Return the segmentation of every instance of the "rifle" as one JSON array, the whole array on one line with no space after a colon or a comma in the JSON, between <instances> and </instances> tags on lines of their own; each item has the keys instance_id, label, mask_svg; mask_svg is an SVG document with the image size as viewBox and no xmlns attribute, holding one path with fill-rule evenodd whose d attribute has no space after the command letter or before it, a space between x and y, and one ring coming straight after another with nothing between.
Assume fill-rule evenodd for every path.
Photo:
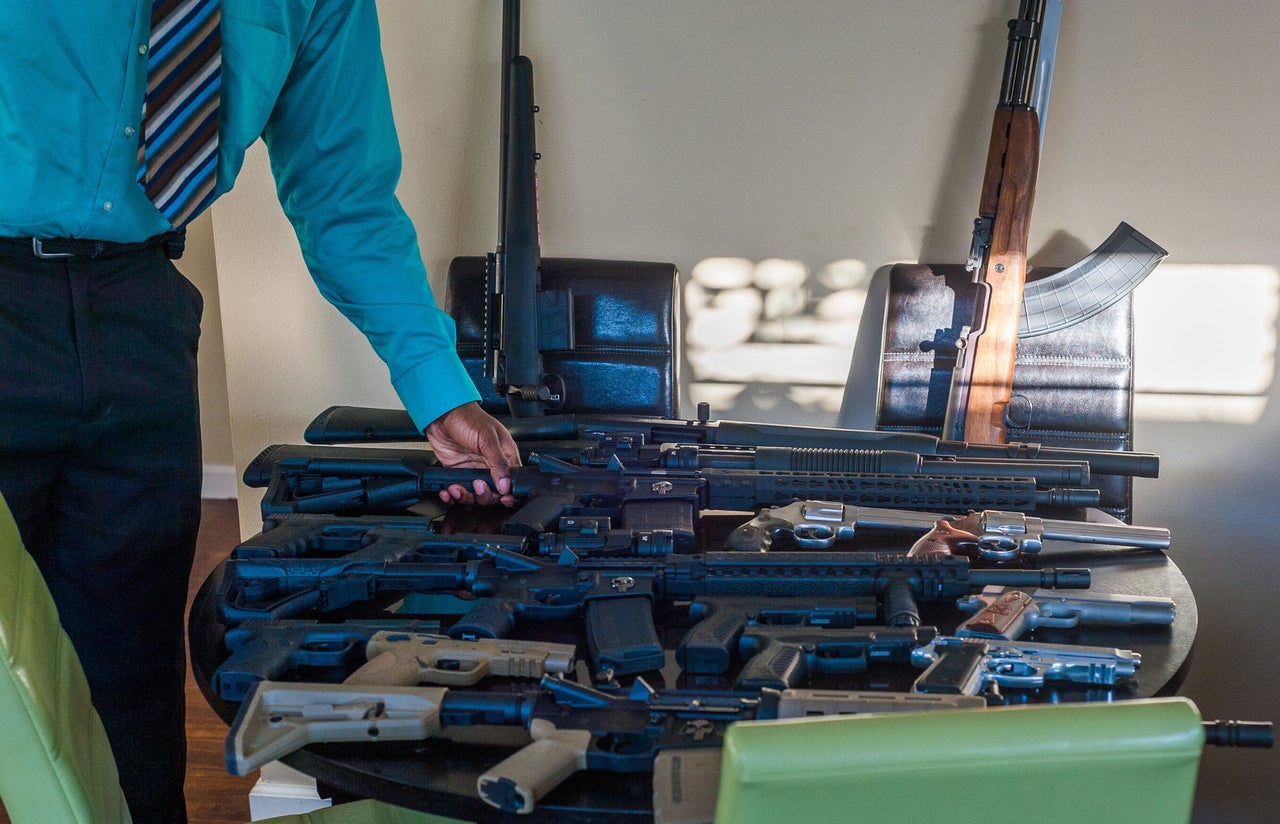
<instances>
[{"instance_id":1,"label":"rifle","mask_svg":"<svg viewBox=\"0 0 1280 824\"><path fill-rule=\"evenodd\" d=\"M350 685L258 683L244 702L230 728L226 745L227 769L234 775L245 775L269 761L281 758L313 742L423 741L448 728L494 725L526 728L533 741L478 777L476 794L487 803L509 813L530 813L542 797L578 771L589 769L621 773L655 773L655 809L667 809L671 790L658 791L675 765L667 756L706 753L707 774L685 773L679 778L691 784L714 781L725 730L732 723L815 716L985 708L987 700L971 695L795 690L758 692L655 690L639 678L627 695L615 695L547 675L536 690L504 694L474 692L438 687L369 687ZM1274 733L1271 722L1204 721L1206 745L1271 747ZM715 795L703 793L703 801L712 802Z\"/></svg>"},{"instance_id":2,"label":"rifle","mask_svg":"<svg viewBox=\"0 0 1280 824\"><path fill-rule=\"evenodd\" d=\"M445 687L398 687L260 682L251 691L232 724L226 744L227 771L240 776L313 742L424 741L446 728L485 724L526 727L534 741L479 777L477 791L488 804L510 812L530 812L540 797L583 768L633 773L653 771L655 757L666 749L720 748L725 728L734 721L824 715L976 707L987 702L967 696L937 696L797 690L773 692L655 690L638 678L627 695L616 695L547 675L536 690L502 694L458 690Z\"/></svg>"},{"instance_id":3,"label":"rifle","mask_svg":"<svg viewBox=\"0 0 1280 824\"><path fill-rule=\"evenodd\" d=\"M361 557L229 559L216 594L222 615L230 624L250 618L286 618L341 609L387 592L468 592L478 597L473 608L448 629L453 638L500 638L508 635L518 619L547 620L582 619L596 673L634 674L664 667L665 655L653 622L654 601L688 601L707 594L758 598L875 596L883 600L886 625L919 626L918 599L954 599L991 584L1078 589L1090 586L1089 569L973 570L967 558L908 558L902 554L866 552L760 553L722 552L642 558L578 558L566 550L554 562L524 555L496 546L486 547L475 561L403 563L367 553Z\"/></svg>"},{"instance_id":4,"label":"rifle","mask_svg":"<svg viewBox=\"0 0 1280 824\"><path fill-rule=\"evenodd\" d=\"M558 406L564 402L564 380L545 372L542 351L574 349L573 300L571 290L542 290L537 197L534 88L532 61L519 53L519 0L503 0L503 50L499 241L496 251L488 256L486 271L489 301L485 319L485 335L490 355L485 364L485 375L493 380L495 390L506 397L513 417L542 415L546 406Z\"/></svg>"},{"instance_id":5,"label":"rifle","mask_svg":"<svg viewBox=\"0 0 1280 824\"><path fill-rule=\"evenodd\" d=\"M991 444L1003 443L1007 436L1019 315L1026 272L1027 247L1039 156L1040 131L1037 114L1031 104L1035 90L1041 29L1046 0L1021 0L1018 17L1011 21L1000 98L994 117L978 211L967 266L977 290L973 323L962 328L955 343L957 352L944 422L944 434L953 438Z\"/></svg>"},{"instance_id":6,"label":"rifle","mask_svg":"<svg viewBox=\"0 0 1280 824\"><path fill-rule=\"evenodd\" d=\"M799 498L819 498L864 506L892 506L907 509L962 511L975 508L1032 511L1046 507L1073 508L1097 504L1098 490L1070 488L1041 489L1033 478L873 474L801 470L761 470L711 467L689 469L629 468L618 462L609 467L583 466L532 452L524 466L512 468L512 495L526 502L507 518L502 531L519 535L551 531L556 520L577 505L629 511L623 522L633 529L669 529L685 544L692 541L696 514L707 509L751 512L762 506L783 505ZM454 484L468 485L485 474L483 470L439 467L423 450L353 449L354 458L333 454L330 448L278 445L266 448L246 469L243 481L250 487L267 487L261 506L264 518L281 513L396 514Z\"/></svg>"},{"instance_id":7,"label":"rifle","mask_svg":"<svg viewBox=\"0 0 1280 824\"><path fill-rule=\"evenodd\" d=\"M892 432L719 420L711 420L708 405L700 403L696 420L623 415L569 414L503 420L516 441L574 440L602 433L625 433L655 443L891 450L911 452L923 456L1007 459L1023 461L1087 462L1094 474L1155 478L1159 473L1159 457L1152 453L1046 447L1036 443L971 443L912 432ZM320 445L425 442L404 410L333 406L320 413L307 427L303 437L307 443Z\"/></svg>"}]
</instances>

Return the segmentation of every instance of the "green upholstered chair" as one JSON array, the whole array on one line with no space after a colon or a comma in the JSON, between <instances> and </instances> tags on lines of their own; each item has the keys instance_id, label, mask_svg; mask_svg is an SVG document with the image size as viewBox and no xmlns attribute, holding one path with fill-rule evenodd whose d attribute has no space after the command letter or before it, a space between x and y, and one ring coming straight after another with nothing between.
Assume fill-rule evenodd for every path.
<instances>
[{"instance_id":1,"label":"green upholstered chair","mask_svg":"<svg viewBox=\"0 0 1280 824\"><path fill-rule=\"evenodd\" d=\"M87 681L70 640L59 624L56 608L36 564L23 547L13 516L0 496L0 797L13 824L126 824L131 821L119 783L117 768L102 724L90 700ZM454 820L366 800L269 820L274 823L321 824L447 824Z\"/></svg>"},{"instance_id":2,"label":"green upholstered chair","mask_svg":"<svg viewBox=\"0 0 1280 824\"><path fill-rule=\"evenodd\" d=\"M367 799L315 810L307 813L288 815L259 820L254 824L449 824L458 820L410 810Z\"/></svg>"},{"instance_id":3,"label":"green upholstered chair","mask_svg":"<svg viewBox=\"0 0 1280 824\"><path fill-rule=\"evenodd\" d=\"M734 724L726 733L715 824L748 824L803 820L807 824L900 821L971 822L1011 816L1046 824L1078 824L1082 822L1173 824L1189 821L1204 731L1196 706L1182 697L1117 702L1041 705L920 713L811 718Z\"/></svg>"}]
</instances>

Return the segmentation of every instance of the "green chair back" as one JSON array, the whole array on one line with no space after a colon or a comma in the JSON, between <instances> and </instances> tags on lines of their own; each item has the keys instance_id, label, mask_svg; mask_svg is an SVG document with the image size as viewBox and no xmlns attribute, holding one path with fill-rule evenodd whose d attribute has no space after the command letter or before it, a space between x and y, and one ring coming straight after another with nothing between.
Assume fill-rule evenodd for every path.
<instances>
[{"instance_id":1,"label":"green chair back","mask_svg":"<svg viewBox=\"0 0 1280 824\"><path fill-rule=\"evenodd\" d=\"M88 683L72 644L59 622L56 608L37 565L24 548L10 509L0 496L0 797L13 824L130 824L131 820L120 785L116 764L101 721L90 700ZM275 824L460 824L456 820L409 810L368 799L301 814L268 819Z\"/></svg>"},{"instance_id":2,"label":"green chair back","mask_svg":"<svg viewBox=\"0 0 1280 824\"><path fill-rule=\"evenodd\" d=\"M1010 814L1047 824L1078 824L1083 821L1104 821L1114 824L1175 824L1189 821L1204 731L1196 706L1182 697L1117 702L1040 705L918 713L814 718L734 724L726 735L715 824L769 824L782 821L842 824L891 821L974 822Z\"/></svg>"},{"instance_id":3,"label":"green chair back","mask_svg":"<svg viewBox=\"0 0 1280 824\"><path fill-rule=\"evenodd\" d=\"M115 762L99 716L91 704L87 682L74 648L59 622L57 611L40 571L24 548L8 504L0 497L0 739L0 796L14 824L117 824L131 821L120 786Z\"/></svg>"},{"instance_id":4,"label":"green chair back","mask_svg":"<svg viewBox=\"0 0 1280 824\"><path fill-rule=\"evenodd\" d=\"M254 824L465 824L459 820L411 810L368 799L316 810L306 813L282 816L260 820Z\"/></svg>"}]
</instances>

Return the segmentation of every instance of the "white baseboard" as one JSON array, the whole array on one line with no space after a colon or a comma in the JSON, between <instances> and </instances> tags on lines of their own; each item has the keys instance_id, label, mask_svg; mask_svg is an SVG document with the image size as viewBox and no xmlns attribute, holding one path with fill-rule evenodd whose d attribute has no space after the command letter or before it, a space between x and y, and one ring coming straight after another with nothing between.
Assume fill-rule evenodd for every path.
<instances>
[{"instance_id":1,"label":"white baseboard","mask_svg":"<svg viewBox=\"0 0 1280 824\"><path fill-rule=\"evenodd\" d=\"M278 762L270 762L262 767L259 779L249 793L251 822L286 815L296 815L331 806L332 799L321 799L318 794L315 779Z\"/></svg>"},{"instance_id":2,"label":"white baseboard","mask_svg":"<svg viewBox=\"0 0 1280 824\"><path fill-rule=\"evenodd\" d=\"M235 467L231 465L205 464L203 468L203 474L202 497L206 499L235 499L237 495L237 478Z\"/></svg>"}]
</instances>

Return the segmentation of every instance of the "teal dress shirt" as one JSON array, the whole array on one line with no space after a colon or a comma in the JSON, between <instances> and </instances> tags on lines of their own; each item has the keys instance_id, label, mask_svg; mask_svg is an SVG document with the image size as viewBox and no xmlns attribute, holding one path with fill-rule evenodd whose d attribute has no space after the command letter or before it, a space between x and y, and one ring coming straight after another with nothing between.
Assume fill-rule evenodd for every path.
<instances>
[{"instance_id":1,"label":"teal dress shirt","mask_svg":"<svg viewBox=\"0 0 1280 824\"><path fill-rule=\"evenodd\" d=\"M243 164L246 149L261 137L267 146L280 202L296 232L306 265L323 296L363 332L390 370L392 384L420 429L446 411L480 396L457 356L455 324L435 305L413 227L395 196L400 159L373 0L222 0L222 87L216 193L230 190ZM150 26L151 0L6 0L0 4L0 237L67 237L133 243L172 228L136 183L138 136L146 78L146 47Z\"/></svg>"}]
</instances>

